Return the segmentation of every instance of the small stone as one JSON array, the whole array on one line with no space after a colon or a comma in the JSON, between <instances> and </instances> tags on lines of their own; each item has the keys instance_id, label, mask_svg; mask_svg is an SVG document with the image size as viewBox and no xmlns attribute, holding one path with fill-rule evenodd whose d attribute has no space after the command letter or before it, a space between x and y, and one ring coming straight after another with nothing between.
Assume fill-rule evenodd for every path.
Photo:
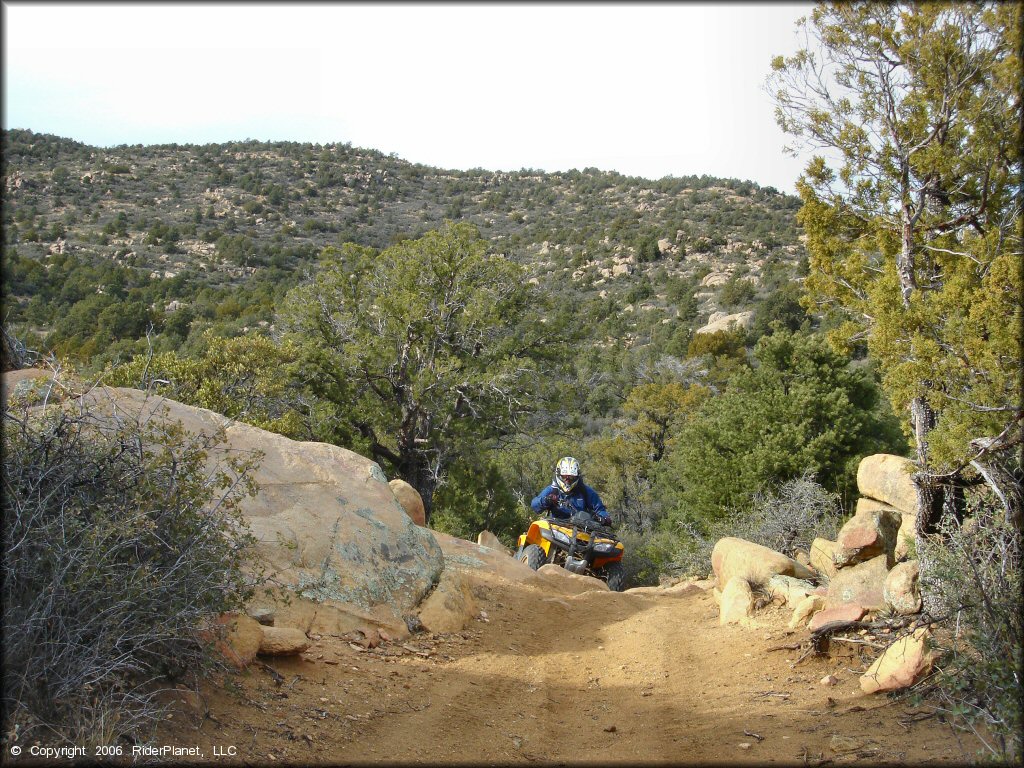
<instances>
[{"instance_id":1,"label":"small stone","mask_svg":"<svg viewBox=\"0 0 1024 768\"><path fill-rule=\"evenodd\" d=\"M613 733L617 731L617 727L615 725L611 725L605 728L604 727L604 731L609 733Z\"/></svg>"},{"instance_id":2,"label":"small stone","mask_svg":"<svg viewBox=\"0 0 1024 768\"><path fill-rule=\"evenodd\" d=\"M743 742L738 744L739 749L750 749L752 745L748 742Z\"/></svg>"},{"instance_id":3,"label":"small stone","mask_svg":"<svg viewBox=\"0 0 1024 768\"><path fill-rule=\"evenodd\" d=\"M820 680L820 684L828 686L832 686L836 685L839 681L837 677L833 675L829 674L824 677Z\"/></svg>"}]
</instances>

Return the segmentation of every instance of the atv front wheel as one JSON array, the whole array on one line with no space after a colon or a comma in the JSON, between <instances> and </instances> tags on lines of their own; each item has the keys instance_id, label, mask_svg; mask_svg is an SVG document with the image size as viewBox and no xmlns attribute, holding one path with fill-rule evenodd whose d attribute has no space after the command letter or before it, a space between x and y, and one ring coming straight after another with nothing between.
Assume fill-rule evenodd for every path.
<instances>
[{"instance_id":1,"label":"atv front wheel","mask_svg":"<svg viewBox=\"0 0 1024 768\"><path fill-rule=\"evenodd\" d=\"M623 591L626 577L626 572L620 560L606 565L604 569L606 576L606 580L610 591L617 592Z\"/></svg>"},{"instance_id":2,"label":"atv front wheel","mask_svg":"<svg viewBox=\"0 0 1024 768\"><path fill-rule=\"evenodd\" d=\"M545 554L539 546L531 543L523 548L518 558L520 562L524 563L534 570L538 570L545 561Z\"/></svg>"}]
</instances>

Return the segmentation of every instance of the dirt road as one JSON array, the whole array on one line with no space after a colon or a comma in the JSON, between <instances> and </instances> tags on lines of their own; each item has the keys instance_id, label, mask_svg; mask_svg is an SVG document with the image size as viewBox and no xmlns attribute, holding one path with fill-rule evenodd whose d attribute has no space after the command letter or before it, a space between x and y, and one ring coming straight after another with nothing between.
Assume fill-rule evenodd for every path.
<instances>
[{"instance_id":1,"label":"dirt road","mask_svg":"<svg viewBox=\"0 0 1024 768\"><path fill-rule=\"evenodd\" d=\"M272 670L257 666L205 689L204 719L177 712L160 738L165 745L198 746L208 761L248 764L456 763L497 764L538 762L606 764L623 763L849 763L962 764L966 754L947 725L904 702L860 694L857 678L868 662L854 643L844 658L809 657L796 665L802 650L785 648L807 637L785 630L786 611L767 608L754 627L718 626L718 610L710 592L696 586L659 592L591 593L556 597L538 587L493 580L475 588L483 616L459 634L419 635L365 649L341 637L322 637L301 657L271 661ZM834 686L820 682L830 674L839 680Z\"/></svg>"}]
</instances>

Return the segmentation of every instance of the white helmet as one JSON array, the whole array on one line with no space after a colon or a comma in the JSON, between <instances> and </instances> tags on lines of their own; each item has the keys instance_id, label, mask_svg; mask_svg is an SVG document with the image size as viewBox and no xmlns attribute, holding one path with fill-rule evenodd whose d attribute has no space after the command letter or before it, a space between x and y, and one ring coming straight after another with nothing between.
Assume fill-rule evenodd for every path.
<instances>
[{"instance_id":1,"label":"white helmet","mask_svg":"<svg viewBox=\"0 0 1024 768\"><path fill-rule=\"evenodd\" d=\"M564 493L568 494L575 488L580 478L581 473L579 462L573 457L568 456L559 460L556 466L554 481L555 485Z\"/></svg>"}]
</instances>

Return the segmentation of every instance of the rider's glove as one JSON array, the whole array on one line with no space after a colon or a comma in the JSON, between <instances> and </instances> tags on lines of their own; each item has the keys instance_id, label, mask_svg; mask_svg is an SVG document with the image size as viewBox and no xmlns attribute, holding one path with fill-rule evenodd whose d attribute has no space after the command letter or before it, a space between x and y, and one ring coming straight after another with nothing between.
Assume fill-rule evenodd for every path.
<instances>
[{"instance_id":1,"label":"rider's glove","mask_svg":"<svg viewBox=\"0 0 1024 768\"><path fill-rule=\"evenodd\" d=\"M602 525L607 526L611 525L611 517L607 514L599 514L597 517L598 522Z\"/></svg>"},{"instance_id":2,"label":"rider's glove","mask_svg":"<svg viewBox=\"0 0 1024 768\"><path fill-rule=\"evenodd\" d=\"M559 497L557 492L553 491L549 493L545 500L546 506L551 509L556 509L559 504Z\"/></svg>"}]
</instances>

